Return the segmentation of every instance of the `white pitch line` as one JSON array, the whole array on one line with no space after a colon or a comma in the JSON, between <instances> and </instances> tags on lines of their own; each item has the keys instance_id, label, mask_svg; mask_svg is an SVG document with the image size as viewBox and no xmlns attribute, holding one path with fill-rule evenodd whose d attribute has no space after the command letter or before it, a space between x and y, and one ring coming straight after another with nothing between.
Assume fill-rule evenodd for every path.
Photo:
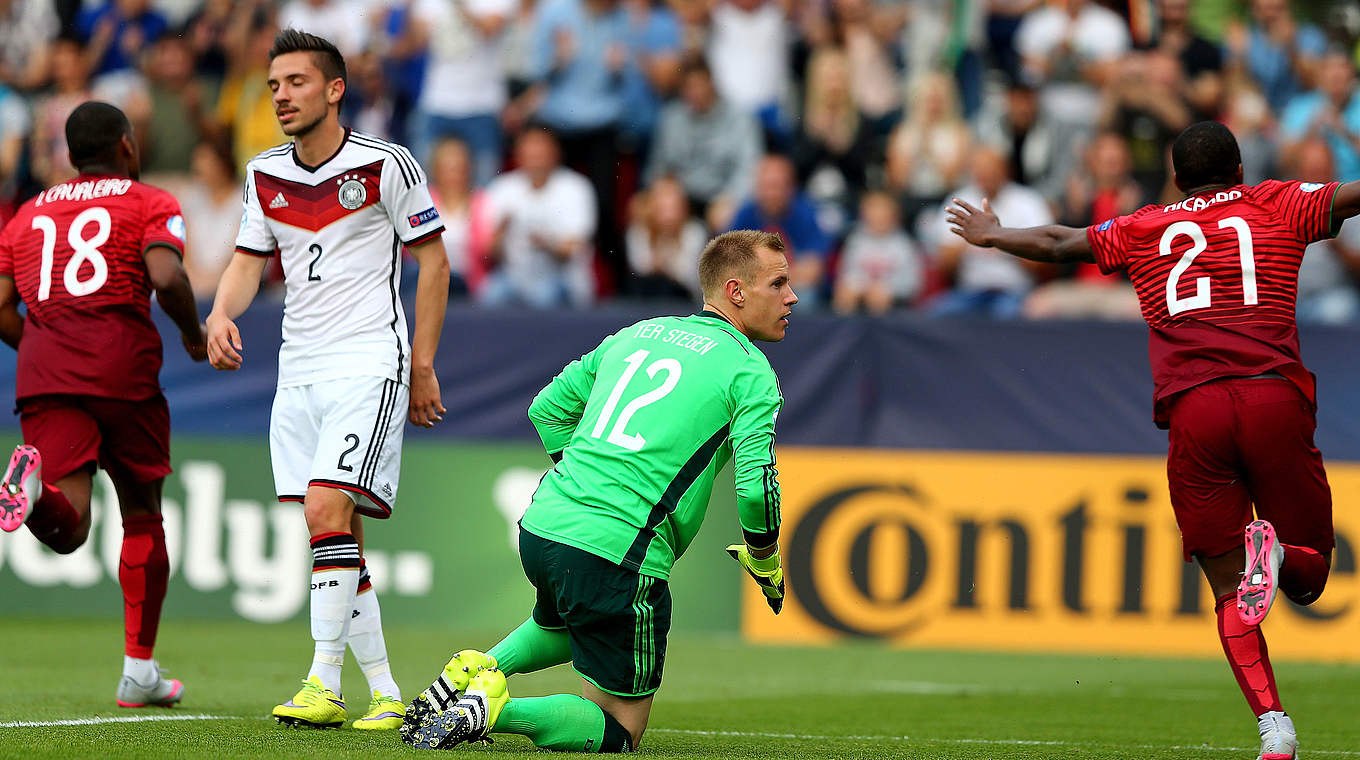
<instances>
[{"instance_id":1,"label":"white pitch line","mask_svg":"<svg viewBox=\"0 0 1360 760\"><path fill-rule=\"evenodd\" d=\"M86 718L44 721L24 721L0 722L0 728L58 727L63 726L83 726L124 723L225 720L238 719L234 716L229 716L202 714L172 714L168 715L146 715Z\"/></svg>"},{"instance_id":2,"label":"white pitch line","mask_svg":"<svg viewBox=\"0 0 1360 760\"><path fill-rule=\"evenodd\" d=\"M1079 748L1112 747L1131 749L1190 751L1211 753L1258 751L1259 748L1214 746L1206 745L1136 745L1115 743L1083 742L1052 740L919 737L884 735L828 735L764 732L695 730L691 729L658 729L650 729L649 733L658 733L699 736L785 739L819 741L846 741L912 742L925 743L1001 746L1055 746ZM1360 751L1314 749L1309 748L1305 751L1310 755L1321 755L1351 757L1360 757Z\"/></svg>"}]
</instances>

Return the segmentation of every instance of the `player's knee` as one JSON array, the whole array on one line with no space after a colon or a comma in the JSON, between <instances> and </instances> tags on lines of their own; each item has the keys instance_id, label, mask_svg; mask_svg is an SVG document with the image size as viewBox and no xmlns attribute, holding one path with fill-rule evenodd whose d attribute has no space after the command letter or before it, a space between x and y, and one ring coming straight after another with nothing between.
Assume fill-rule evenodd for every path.
<instances>
[{"instance_id":1,"label":"player's knee","mask_svg":"<svg viewBox=\"0 0 1360 760\"><path fill-rule=\"evenodd\" d=\"M1300 606L1308 606L1318 600L1325 589L1330 573L1330 562L1327 562L1317 573L1302 583L1290 583L1282 581L1280 585L1280 591L1292 602Z\"/></svg>"},{"instance_id":2,"label":"player's knee","mask_svg":"<svg viewBox=\"0 0 1360 760\"><path fill-rule=\"evenodd\" d=\"M45 541L49 548L57 554L66 555L74 552L86 543L90 529L90 520L87 514L75 530L68 535L51 541Z\"/></svg>"},{"instance_id":3,"label":"player's knee","mask_svg":"<svg viewBox=\"0 0 1360 760\"><path fill-rule=\"evenodd\" d=\"M304 504L304 515L310 531L313 535L324 532L351 532L352 502L338 503L335 499L312 498L310 493Z\"/></svg>"}]
</instances>

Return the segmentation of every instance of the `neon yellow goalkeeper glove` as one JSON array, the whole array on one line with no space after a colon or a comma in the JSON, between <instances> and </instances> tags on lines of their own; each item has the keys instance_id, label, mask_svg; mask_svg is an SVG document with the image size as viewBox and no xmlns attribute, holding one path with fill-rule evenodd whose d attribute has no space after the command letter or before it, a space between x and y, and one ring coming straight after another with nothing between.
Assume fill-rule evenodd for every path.
<instances>
[{"instance_id":1,"label":"neon yellow goalkeeper glove","mask_svg":"<svg viewBox=\"0 0 1360 760\"><path fill-rule=\"evenodd\" d=\"M781 611L785 595L784 574L782 568L781 558L777 545L773 554L765 558L756 558L752 556L747 546L743 544L735 544L727 547L726 551L741 565L760 587L769 606L776 615Z\"/></svg>"}]
</instances>

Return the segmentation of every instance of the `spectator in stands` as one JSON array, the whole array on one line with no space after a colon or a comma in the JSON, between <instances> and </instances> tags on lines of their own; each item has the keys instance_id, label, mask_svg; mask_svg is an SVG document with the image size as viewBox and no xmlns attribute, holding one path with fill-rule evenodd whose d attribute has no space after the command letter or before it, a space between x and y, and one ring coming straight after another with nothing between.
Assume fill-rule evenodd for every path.
<instances>
[{"instance_id":1,"label":"spectator in stands","mask_svg":"<svg viewBox=\"0 0 1360 760\"><path fill-rule=\"evenodd\" d=\"M1177 59L1158 50L1128 55L1107 93L1102 110L1101 128L1121 134L1128 141L1133 163L1133 176L1142 188L1145 197L1158 198L1169 183L1168 152L1172 143L1184 128L1199 119L1182 96L1182 73Z\"/></svg>"},{"instance_id":2,"label":"spectator in stands","mask_svg":"<svg viewBox=\"0 0 1360 760\"><path fill-rule=\"evenodd\" d=\"M1058 184L1047 176L1053 163L1052 154L1061 148L1055 142L1054 129L1050 120L1038 109L1038 93L1034 87L1020 78L1013 78L1008 82L1004 99L997 102L1000 107L984 110L977 127L979 140L1009 156L1010 162L1009 174L1019 183L1039 188L1042 192Z\"/></svg>"},{"instance_id":3,"label":"spectator in stands","mask_svg":"<svg viewBox=\"0 0 1360 760\"><path fill-rule=\"evenodd\" d=\"M633 221L627 231L625 241L632 278L627 289L631 295L646 298L702 299L698 276L698 261L708 237L704 225L690 215L690 208L683 185L673 177L662 177L637 196L633 205Z\"/></svg>"},{"instance_id":4,"label":"spectator in stands","mask_svg":"<svg viewBox=\"0 0 1360 760\"><path fill-rule=\"evenodd\" d=\"M967 158L972 139L968 125L962 118L952 80L942 73L930 72L919 77L911 83L907 118L895 129L888 142L886 153L886 184L903 199L909 222L924 207L938 203L949 189L960 184L967 165Z\"/></svg>"},{"instance_id":5,"label":"spectator in stands","mask_svg":"<svg viewBox=\"0 0 1360 760\"><path fill-rule=\"evenodd\" d=\"M985 35L984 2L931 1L925 2L903 3L907 18L899 46L905 65L907 79L911 81L927 71L939 70L949 75L954 84L962 113L971 121L981 104L982 90L982 60Z\"/></svg>"},{"instance_id":6,"label":"spectator in stands","mask_svg":"<svg viewBox=\"0 0 1360 760\"><path fill-rule=\"evenodd\" d=\"M388 140L395 140L399 107L393 97L393 90L386 82L382 61L374 51L367 50L346 58L347 84L341 115L342 121L353 129Z\"/></svg>"},{"instance_id":7,"label":"spectator in stands","mask_svg":"<svg viewBox=\"0 0 1360 760\"><path fill-rule=\"evenodd\" d=\"M502 53L506 24L516 9L516 0L473 0L456 4L445 0L415 0L412 10L416 21L414 34L426 34L429 47L425 84L421 89L414 132L416 155L423 161L429 162L433 145L443 137L457 137L467 145L473 156L474 180L478 186L485 186L502 167L504 150L499 115L509 101L507 78Z\"/></svg>"},{"instance_id":8,"label":"spectator in stands","mask_svg":"<svg viewBox=\"0 0 1360 760\"><path fill-rule=\"evenodd\" d=\"M709 69L701 58L686 59L681 76L680 97L665 108L658 126L645 179L650 184L669 174L679 179L697 213L708 221L712 229L725 229L738 203L749 194L751 180L761 153L761 136L756 118L718 99Z\"/></svg>"},{"instance_id":9,"label":"spectator in stands","mask_svg":"<svg viewBox=\"0 0 1360 760\"><path fill-rule=\"evenodd\" d=\"M285 138L278 124L267 79L268 52L277 31L266 15L267 0L244 0L244 6L235 13L224 38L224 46L228 53L228 74L219 92L211 138L216 139L230 139L238 170L243 170L247 162L260 152L284 142Z\"/></svg>"},{"instance_id":10,"label":"spectator in stands","mask_svg":"<svg viewBox=\"0 0 1360 760\"><path fill-rule=\"evenodd\" d=\"M64 132L65 120L77 105L90 99L90 89L82 47L78 41L62 38L52 46L52 88L50 93L37 100L34 106L31 151L34 176L45 186L50 186L73 176L75 172L69 164Z\"/></svg>"},{"instance_id":11,"label":"spectator in stands","mask_svg":"<svg viewBox=\"0 0 1360 760\"><path fill-rule=\"evenodd\" d=\"M667 4L675 14L681 28L682 43L681 48L685 56L703 55L708 37L710 19L709 15L711 0L667 0Z\"/></svg>"},{"instance_id":12,"label":"spectator in stands","mask_svg":"<svg viewBox=\"0 0 1360 760\"><path fill-rule=\"evenodd\" d=\"M1336 179L1344 182L1360 179L1360 153L1356 142L1360 137L1360 99L1357 95L1355 65L1347 53L1338 48L1328 52L1318 64L1317 89L1292 97L1280 118L1280 135L1283 151L1287 157L1300 142L1309 139L1323 139L1330 148L1336 170Z\"/></svg>"},{"instance_id":13,"label":"spectator in stands","mask_svg":"<svg viewBox=\"0 0 1360 760\"><path fill-rule=\"evenodd\" d=\"M560 165L560 148L552 132L542 128L530 128L519 137L514 148L517 169L497 177L486 190L494 232L490 256L493 266L478 297L480 303L496 306L525 305L536 308L584 307L594 299L591 240L597 223L596 202L588 179Z\"/></svg>"},{"instance_id":14,"label":"spectator in stands","mask_svg":"<svg viewBox=\"0 0 1360 760\"><path fill-rule=\"evenodd\" d=\"M46 84L50 78L51 46L61 28L52 0L0 0L0 83L19 91L32 91Z\"/></svg>"},{"instance_id":15,"label":"spectator in stands","mask_svg":"<svg viewBox=\"0 0 1360 760\"><path fill-rule=\"evenodd\" d=\"M1109 85L1130 45L1130 37L1125 21L1113 12L1091 0L1060 0L1039 7L1026 14L1017 32L1016 47L1022 59L1023 75L1039 87L1041 111L1051 120L1056 146L1080 145L1090 139L1099 116L1102 90ZM1040 187L1047 196L1054 197L1061 191L1061 184L1080 159L1077 151L1059 149L1051 153L1053 163L1045 174L1046 182Z\"/></svg>"},{"instance_id":16,"label":"spectator in stands","mask_svg":"<svg viewBox=\"0 0 1360 760\"><path fill-rule=\"evenodd\" d=\"M90 72L94 75L137 69L140 52L161 38L168 30L168 22L162 14L151 7L151 0L106 0L103 4L83 9L77 19L77 29L86 46L84 51Z\"/></svg>"},{"instance_id":17,"label":"spectator in stands","mask_svg":"<svg viewBox=\"0 0 1360 760\"><path fill-rule=\"evenodd\" d=\"M1355 286L1355 279L1360 273L1360 223L1353 217L1343 222L1337 236L1307 245L1298 274L1296 315L1300 323L1338 324L1355 320L1360 314L1360 299ZM1294 178L1307 182L1327 183L1336 179L1329 141L1318 138L1309 138L1296 145L1292 153Z\"/></svg>"},{"instance_id":18,"label":"spectator in stands","mask_svg":"<svg viewBox=\"0 0 1360 760\"><path fill-rule=\"evenodd\" d=\"M825 300L824 289L826 273L826 260L830 252L831 242L819 225L814 204L798 190L794 166L787 157L772 154L764 157L757 167L753 197L739 209L730 224L730 229L754 229L778 234L784 239L790 266L790 281L803 306L814 307Z\"/></svg>"},{"instance_id":19,"label":"spectator in stands","mask_svg":"<svg viewBox=\"0 0 1360 760\"><path fill-rule=\"evenodd\" d=\"M422 91L429 60L429 29L416 15L413 0L376 0L370 7L373 24L366 50L375 54L380 58L385 89L384 98L391 102L392 112L389 128L395 142L407 145L414 145L413 118Z\"/></svg>"},{"instance_id":20,"label":"spectator in stands","mask_svg":"<svg viewBox=\"0 0 1360 760\"><path fill-rule=\"evenodd\" d=\"M473 161L471 152L467 145L456 138L444 138L435 145L430 168L430 188L433 201L445 226L442 237L450 267L450 295L464 295L478 292L485 276L492 231L487 195L476 187L473 180ZM415 283L415 279L403 277L403 281Z\"/></svg>"},{"instance_id":21,"label":"spectator in stands","mask_svg":"<svg viewBox=\"0 0 1360 760\"><path fill-rule=\"evenodd\" d=\"M1312 87L1320 59L1326 49L1326 39L1322 32L1311 24L1300 24L1294 19L1288 0L1251 0L1251 26L1245 27L1239 23L1229 24L1225 34L1225 52L1229 65L1235 70L1246 74L1260 86L1267 101L1275 112L1280 112L1292 97Z\"/></svg>"},{"instance_id":22,"label":"spectator in stands","mask_svg":"<svg viewBox=\"0 0 1360 760\"><path fill-rule=\"evenodd\" d=\"M1239 84L1228 88L1223 113L1224 123L1236 137L1241 152L1245 184L1256 184L1275 175L1276 152L1275 125L1268 105L1261 93L1251 87Z\"/></svg>"},{"instance_id":23,"label":"spectator in stands","mask_svg":"<svg viewBox=\"0 0 1360 760\"><path fill-rule=\"evenodd\" d=\"M893 194L875 189L864 194L860 202L859 222L846 241L837 273L833 302L836 313L847 314L862 310L872 314L884 314L896 306L907 306L920 296L924 283L924 262L912 241L901 228L899 206Z\"/></svg>"},{"instance_id":24,"label":"spectator in stands","mask_svg":"<svg viewBox=\"0 0 1360 760\"><path fill-rule=\"evenodd\" d=\"M502 45L501 61L508 83L512 106L503 111L501 119L507 133L517 133L522 129L530 114L524 108L528 103L519 99L520 95L528 90L533 82L533 54L532 49L534 29L537 25L537 0L516 0L516 9L507 20Z\"/></svg>"},{"instance_id":25,"label":"spectator in stands","mask_svg":"<svg viewBox=\"0 0 1360 760\"><path fill-rule=\"evenodd\" d=\"M234 255L236 238L241 215L242 186L229 147L225 144L199 142L192 151L193 182L179 193L182 210L187 221L187 237L183 263L195 296L202 300L212 299L221 275Z\"/></svg>"},{"instance_id":26,"label":"spectator in stands","mask_svg":"<svg viewBox=\"0 0 1360 760\"><path fill-rule=\"evenodd\" d=\"M1014 77L1021 70L1020 57L1015 45L1016 35L1026 15L1044 4L1044 0L991 0L987 5L986 31L992 67Z\"/></svg>"},{"instance_id":27,"label":"spectator in stands","mask_svg":"<svg viewBox=\"0 0 1360 760\"><path fill-rule=\"evenodd\" d=\"M625 117L622 123L624 137L644 153L656 128L663 103L677 92L680 76L683 38L681 25L675 15L659 0L623 0L622 4L627 22L631 66L638 74L628 78L625 96Z\"/></svg>"},{"instance_id":28,"label":"spectator in stands","mask_svg":"<svg viewBox=\"0 0 1360 760\"><path fill-rule=\"evenodd\" d=\"M1145 47L1174 57L1179 61L1186 85L1185 97L1193 109L1207 118L1216 117L1221 107L1224 89L1222 52L1219 46L1200 35L1191 25L1190 12L1190 0L1159 0L1157 4L1157 26L1154 34Z\"/></svg>"},{"instance_id":29,"label":"spectator in stands","mask_svg":"<svg viewBox=\"0 0 1360 760\"><path fill-rule=\"evenodd\" d=\"M1130 38L1126 24L1117 14L1090 0L1062 0L1037 8L1026 14L1018 30L1016 43L1026 75L1041 83L1042 107L1062 116L1064 120L1076 124L1091 123L1098 113L1101 89L1108 84L1121 59L1130 48Z\"/></svg>"},{"instance_id":30,"label":"spectator in stands","mask_svg":"<svg viewBox=\"0 0 1360 760\"><path fill-rule=\"evenodd\" d=\"M712 7L707 56L718 92L725 101L746 112L756 115L776 146L786 142L791 134L785 99L790 79L790 55L794 33L788 14L787 0L719 0Z\"/></svg>"},{"instance_id":31,"label":"spectator in stands","mask_svg":"<svg viewBox=\"0 0 1360 760\"><path fill-rule=\"evenodd\" d=\"M1001 319L1011 319L1020 315L1024 298L1033 287L1037 270L1031 264L996 250L971 246L959 237L949 233L941 211L938 220L939 247L937 253L937 268L953 288L933 303L932 312L942 316L984 316ZM1053 223L1053 217L1043 197L1033 189L1009 181L1007 158L992 147L981 147L972 151L971 164L972 181L951 195L980 208L985 200L1001 220L1009 226L1036 226Z\"/></svg>"},{"instance_id":32,"label":"spectator in stands","mask_svg":"<svg viewBox=\"0 0 1360 760\"><path fill-rule=\"evenodd\" d=\"M795 143L793 158L801 182L822 211L823 229L833 236L840 235L860 193L866 188L869 166L876 160L872 130L868 121L859 111L852 97L848 58L839 49L828 46L814 51L808 63L807 86L800 128Z\"/></svg>"},{"instance_id":33,"label":"spectator in stands","mask_svg":"<svg viewBox=\"0 0 1360 760\"><path fill-rule=\"evenodd\" d=\"M21 181L18 171L32 123L26 102L19 94L0 82L0 227L8 219L20 199L18 195Z\"/></svg>"},{"instance_id":34,"label":"spectator in stands","mask_svg":"<svg viewBox=\"0 0 1360 760\"><path fill-rule=\"evenodd\" d=\"M149 85L151 116L145 133L139 136L143 148L141 156L142 170L145 175L187 175L190 171L195 149L204 133L208 117L204 110L204 103L215 103L217 82L196 78L192 50L185 37L167 36L154 45L146 59L146 75Z\"/></svg>"},{"instance_id":35,"label":"spectator in stands","mask_svg":"<svg viewBox=\"0 0 1360 760\"><path fill-rule=\"evenodd\" d=\"M151 104L139 76L103 77L95 86L91 85L84 50L79 42L67 38L54 43L52 55L52 88L48 94L36 101L33 110L34 127L32 132L31 153L34 177L47 187L75 176L75 170L70 166L65 135L65 121L76 106L88 100L101 100L122 108L134 128L134 134L144 134Z\"/></svg>"},{"instance_id":36,"label":"spectator in stands","mask_svg":"<svg viewBox=\"0 0 1360 760\"><path fill-rule=\"evenodd\" d=\"M1084 153L1084 165L1069 178L1061 207L1060 223L1080 227L1098 224L1114 217L1129 214L1144 205L1142 190L1132 176L1132 161L1127 141L1120 134L1107 132L1097 136ZM1058 278L1038 286L1026 299L1023 310L1024 317L1032 319L1074 318L1137 320L1141 315L1138 297L1124 274L1104 275L1094 263L1080 263Z\"/></svg>"},{"instance_id":37,"label":"spectator in stands","mask_svg":"<svg viewBox=\"0 0 1360 760\"><path fill-rule=\"evenodd\" d=\"M277 22L280 29L294 29L320 36L332 42L346 59L356 55L365 48L374 21L368 12L367 3L351 2L347 0L286 0L278 11Z\"/></svg>"},{"instance_id":38,"label":"spectator in stands","mask_svg":"<svg viewBox=\"0 0 1360 760\"><path fill-rule=\"evenodd\" d=\"M869 0L833 0L830 4L828 23L818 27L818 38L808 38L808 43L815 46L832 45L842 51L847 59L851 96L857 108L868 120L872 133L880 137L888 134L902 114L901 74L894 58L894 36L905 19L902 5L874 3Z\"/></svg>"},{"instance_id":39,"label":"spectator in stands","mask_svg":"<svg viewBox=\"0 0 1360 760\"><path fill-rule=\"evenodd\" d=\"M1127 139L1119 133L1105 132L1096 136L1085 150L1083 166L1069 176L1060 207L1059 223L1082 228L1114 217L1131 213L1143 205L1145 196L1132 174L1132 155Z\"/></svg>"},{"instance_id":40,"label":"spectator in stands","mask_svg":"<svg viewBox=\"0 0 1360 760\"><path fill-rule=\"evenodd\" d=\"M619 134L624 120L629 77L640 76L630 56L627 19L618 0L559 0L540 5L531 51L535 84L521 96L522 107L556 133L569 164L586 175L592 185L597 205L594 242L610 276L620 280L627 274L617 210L620 153Z\"/></svg>"},{"instance_id":41,"label":"spectator in stands","mask_svg":"<svg viewBox=\"0 0 1360 760\"><path fill-rule=\"evenodd\" d=\"M198 75L212 78L219 82L227 75L228 55L225 45L225 39L233 14L238 12L236 0L204 0L199 7L185 22L181 36L190 47L195 61L194 68Z\"/></svg>"}]
</instances>

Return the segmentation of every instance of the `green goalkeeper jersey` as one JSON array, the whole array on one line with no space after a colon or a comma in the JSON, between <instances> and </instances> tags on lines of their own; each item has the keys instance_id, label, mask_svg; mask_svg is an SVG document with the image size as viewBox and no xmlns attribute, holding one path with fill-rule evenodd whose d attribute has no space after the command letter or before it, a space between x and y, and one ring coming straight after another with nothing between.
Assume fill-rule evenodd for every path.
<instances>
[{"instance_id":1,"label":"green goalkeeper jersey","mask_svg":"<svg viewBox=\"0 0 1360 760\"><path fill-rule=\"evenodd\" d=\"M763 548L778 539L780 497L774 455L774 427L783 402L776 377L766 357L722 316L707 311L689 317L660 317L639 322L605 339L596 349L566 366L534 399L528 414L556 465L544 478L520 524L533 534L584 550L649 576L667 579L673 564L693 540L705 516L715 475L733 459L739 519L747 544Z\"/></svg>"}]
</instances>

